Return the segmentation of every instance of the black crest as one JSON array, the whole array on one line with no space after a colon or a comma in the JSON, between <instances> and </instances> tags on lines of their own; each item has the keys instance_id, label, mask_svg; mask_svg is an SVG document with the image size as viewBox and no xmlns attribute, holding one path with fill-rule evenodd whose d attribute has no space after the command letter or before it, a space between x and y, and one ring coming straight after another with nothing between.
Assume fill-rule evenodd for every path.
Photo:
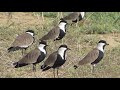
<instances>
[{"instance_id":1,"label":"black crest","mask_svg":"<svg viewBox=\"0 0 120 90\"><path fill-rule=\"evenodd\" d=\"M68 48L67 45L62 45L58 48L65 47L63 48Z\"/></svg>"},{"instance_id":2,"label":"black crest","mask_svg":"<svg viewBox=\"0 0 120 90\"><path fill-rule=\"evenodd\" d=\"M39 42L39 44L42 44L47 45L47 42L46 42L42 40L42 41Z\"/></svg>"},{"instance_id":3,"label":"black crest","mask_svg":"<svg viewBox=\"0 0 120 90\"><path fill-rule=\"evenodd\" d=\"M101 40L97 43L106 43L104 44L109 45L105 40Z\"/></svg>"},{"instance_id":4,"label":"black crest","mask_svg":"<svg viewBox=\"0 0 120 90\"><path fill-rule=\"evenodd\" d=\"M28 30L25 32L30 32L34 34L35 34L33 30Z\"/></svg>"},{"instance_id":5,"label":"black crest","mask_svg":"<svg viewBox=\"0 0 120 90\"><path fill-rule=\"evenodd\" d=\"M104 44L108 43L104 40L101 40L97 43L106 43Z\"/></svg>"},{"instance_id":6,"label":"black crest","mask_svg":"<svg viewBox=\"0 0 120 90\"><path fill-rule=\"evenodd\" d=\"M68 24L67 21L66 21L62 18L61 18L59 23L63 22L67 24Z\"/></svg>"}]
</instances>

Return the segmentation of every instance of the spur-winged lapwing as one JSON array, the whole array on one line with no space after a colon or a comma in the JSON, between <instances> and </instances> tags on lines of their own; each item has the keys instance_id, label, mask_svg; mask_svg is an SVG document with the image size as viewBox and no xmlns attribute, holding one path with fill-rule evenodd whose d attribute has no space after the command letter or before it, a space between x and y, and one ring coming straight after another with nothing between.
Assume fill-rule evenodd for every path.
<instances>
[{"instance_id":1,"label":"spur-winged lapwing","mask_svg":"<svg viewBox=\"0 0 120 90\"><path fill-rule=\"evenodd\" d=\"M61 40L66 34L66 28L67 22L62 20L63 21L60 21L59 25L55 27L51 30L45 35L39 40L45 41L48 40L55 40L53 41L57 40Z\"/></svg>"},{"instance_id":2,"label":"spur-winged lapwing","mask_svg":"<svg viewBox=\"0 0 120 90\"><path fill-rule=\"evenodd\" d=\"M22 55L23 53L23 49L25 49L25 50L34 43L35 40L34 37L35 34L33 30L27 30L26 32L20 35L18 35L12 44L10 48L8 48L8 52L15 51L21 49L22 49Z\"/></svg>"},{"instance_id":3,"label":"spur-winged lapwing","mask_svg":"<svg viewBox=\"0 0 120 90\"><path fill-rule=\"evenodd\" d=\"M97 47L95 48L90 52L80 61L79 61L78 65L82 65L90 63L92 66L93 67L92 72L94 72L95 65L97 64L103 59L104 55L104 49L106 45L110 45L108 44L107 43L105 40L100 40L98 43ZM74 65L75 70L78 66L76 65Z\"/></svg>"},{"instance_id":4,"label":"spur-winged lapwing","mask_svg":"<svg viewBox=\"0 0 120 90\"><path fill-rule=\"evenodd\" d=\"M74 12L72 13L71 13L68 15L60 19L60 20L64 20L73 24L74 23L79 23L77 22L83 20L84 16L85 16L85 12Z\"/></svg>"},{"instance_id":5,"label":"spur-winged lapwing","mask_svg":"<svg viewBox=\"0 0 120 90\"><path fill-rule=\"evenodd\" d=\"M51 68L53 68L54 72L53 70L54 77L55 79L55 69L57 69L57 77L58 75L58 71L59 67L63 65L66 61L66 51L69 50L71 50L66 46L68 45L61 45L57 51L56 51L51 54L50 55L46 60L42 66L41 67L42 71L45 71Z\"/></svg>"},{"instance_id":6,"label":"spur-winged lapwing","mask_svg":"<svg viewBox=\"0 0 120 90\"><path fill-rule=\"evenodd\" d=\"M17 62L13 63L14 67L17 68L25 66L31 64L33 64L33 71L36 71L36 64L37 64L44 60L46 56L47 52L46 51L46 46L48 46L45 41L41 41L39 44L39 46L30 52L26 55L20 60Z\"/></svg>"}]
</instances>

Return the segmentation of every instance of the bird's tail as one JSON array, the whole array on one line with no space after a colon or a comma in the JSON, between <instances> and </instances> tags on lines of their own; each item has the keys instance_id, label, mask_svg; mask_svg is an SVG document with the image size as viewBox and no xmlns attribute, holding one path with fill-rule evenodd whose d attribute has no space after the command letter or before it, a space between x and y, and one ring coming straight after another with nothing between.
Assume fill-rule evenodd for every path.
<instances>
[{"instance_id":1,"label":"bird's tail","mask_svg":"<svg viewBox=\"0 0 120 90\"><path fill-rule=\"evenodd\" d=\"M9 49L8 47L8 52L15 51L19 49L18 47L10 47Z\"/></svg>"},{"instance_id":2,"label":"bird's tail","mask_svg":"<svg viewBox=\"0 0 120 90\"><path fill-rule=\"evenodd\" d=\"M13 63L14 68L17 68L22 67L28 65L28 64L23 63L21 64L17 62Z\"/></svg>"},{"instance_id":3,"label":"bird's tail","mask_svg":"<svg viewBox=\"0 0 120 90\"><path fill-rule=\"evenodd\" d=\"M14 51L14 47L10 47L9 49L8 47L8 52Z\"/></svg>"},{"instance_id":4,"label":"bird's tail","mask_svg":"<svg viewBox=\"0 0 120 90\"><path fill-rule=\"evenodd\" d=\"M74 65L74 69L77 69L79 67L76 65Z\"/></svg>"},{"instance_id":5,"label":"bird's tail","mask_svg":"<svg viewBox=\"0 0 120 90\"><path fill-rule=\"evenodd\" d=\"M13 64L14 68L18 68L19 66L18 62L14 62Z\"/></svg>"},{"instance_id":6,"label":"bird's tail","mask_svg":"<svg viewBox=\"0 0 120 90\"><path fill-rule=\"evenodd\" d=\"M41 66L42 71L45 71L51 68L51 67L44 65Z\"/></svg>"}]
</instances>

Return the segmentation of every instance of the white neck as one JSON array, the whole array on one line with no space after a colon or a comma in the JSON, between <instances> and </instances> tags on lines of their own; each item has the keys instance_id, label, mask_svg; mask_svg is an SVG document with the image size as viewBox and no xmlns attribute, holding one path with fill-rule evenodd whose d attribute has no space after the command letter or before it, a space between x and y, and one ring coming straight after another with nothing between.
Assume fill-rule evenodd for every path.
<instances>
[{"instance_id":1,"label":"white neck","mask_svg":"<svg viewBox=\"0 0 120 90\"><path fill-rule=\"evenodd\" d=\"M25 32L27 33L33 36L33 33L29 32Z\"/></svg>"},{"instance_id":2,"label":"white neck","mask_svg":"<svg viewBox=\"0 0 120 90\"><path fill-rule=\"evenodd\" d=\"M83 19L85 15L85 12L80 12L80 13L82 17Z\"/></svg>"},{"instance_id":3,"label":"white neck","mask_svg":"<svg viewBox=\"0 0 120 90\"><path fill-rule=\"evenodd\" d=\"M59 47L58 54L63 58L61 59L65 59L64 56L64 55L66 48L61 47L60 49Z\"/></svg>"},{"instance_id":4,"label":"white neck","mask_svg":"<svg viewBox=\"0 0 120 90\"><path fill-rule=\"evenodd\" d=\"M65 29L66 22L65 24L65 22L61 22L59 25L59 28L65 32L66 32Z\"/></svg>"},{"instance_id":5,"label":"white neck","mask_svg":"<svg viewBox=\"0 0 120 90\"><path fill-rule=\"evenodd\" d=\"M104 51L103 46L106 44L102 43L99 43L97 47L97 49L103 52L104 54Z\"/></svg>"},{"instance_id":6,"label":"white neck","mask_svg":"<svg viewBox=\"0 0 120 90\"><path fill-rule=\"evenodd\" d=\"M38 47L38 49L44 53L45 54L46 54L46 50L44 48L45 45L44 44L40 44Z\"/></svg>"}]
</instances>

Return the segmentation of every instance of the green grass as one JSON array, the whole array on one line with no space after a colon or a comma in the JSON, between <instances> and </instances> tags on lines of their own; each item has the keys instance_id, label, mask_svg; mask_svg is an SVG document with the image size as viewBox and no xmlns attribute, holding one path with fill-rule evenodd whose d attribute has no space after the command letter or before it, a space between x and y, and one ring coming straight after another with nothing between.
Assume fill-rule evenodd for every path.
<instances>
[{"instance_id":1,"label":"green grass","mask_svg":"<svg viewBox=\"0 0 120 90\"><path fill-rule=\"evenodd\" d=\"M63 40L63 44L67 44L72 50L67 53L68 58L67 59L66 63L61 67L59 73L60 71L59 76L63 78L105 78L103 77L109 78L113 78L120 77L120 54L119 56L120 50L120 39L119 41L120 36L119 31L120 33L120 13L118 12L87 12L85 18L85 20L83 24L80 22L78 27L74 26L68 26L67 29L67 33L64 39ZM19 34L27 30L27 29L31 29L34 30L37 35L35 36L36 40L36 41L42 37L44 35L54 26L58 24L57 12L44 12L45 17L45 21L43 22L42 23L41 16L41 12L36 12L22 13L13 12L12 14L12 18L8 24L7 21L7 17L2 11L0 14L0 67L0 77L3 78L26 78L24 77L31 78L37 78L35 77L42 78L52 78L53 76L52 70L46 71L48 72L43 72L40 70L40 66L43 62L37 65L37 70L34 74L32 71L32 65L26 66L21 68L15 69L8 65L12 63L11 62L17 61L22 58L21 51L11 52L13 53L7 53L7 49L11 44L15 38L17 34ZM96 47L97 42L101 39L105 39L110 45L109 46L105 48L105 56L103 60L96 66L95 73L93 74L91 73L91 69L90 65L87 65L81 66L76 70L74 70L73 66L78 63L79 60L81 59L90 51L95 47ZM48 54L48 55L52 53L54 51L61 45L62 41L57 41L56 43L56 47L54 42L50 41L49 43L48 41L49 47L47 48ZM34 49L38 44L38 42L35 42L27 51L26 53ZM63 14L64 16L71 12L64 12Z\"/></svg>"}]
</instances>

